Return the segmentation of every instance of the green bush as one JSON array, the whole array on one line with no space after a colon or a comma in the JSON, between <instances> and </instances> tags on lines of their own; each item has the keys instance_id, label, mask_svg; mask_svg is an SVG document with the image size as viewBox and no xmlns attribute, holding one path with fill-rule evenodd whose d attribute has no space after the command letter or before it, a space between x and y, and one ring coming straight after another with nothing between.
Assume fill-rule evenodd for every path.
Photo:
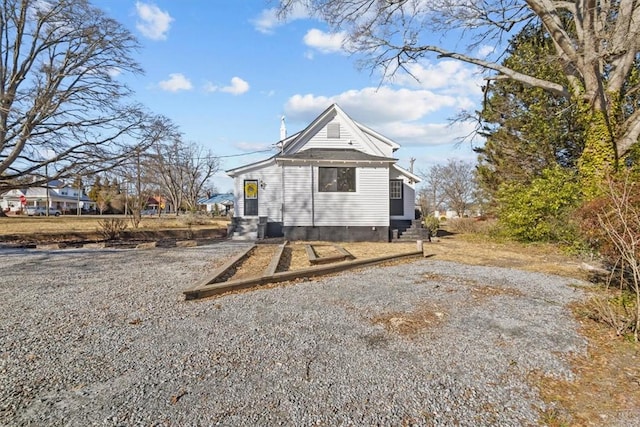
<instances>
[{"instance_id":1,"label":"green bush","mask_svg":"<svg viewBox=\"0 0 640 427\"><path fill-rule=\"evenodd\" d=\"M497 193L498 207L498 218L502 229L508 237L521 241L528 242L546 241L572 243L576 240L577 232L570 217L572 212L579 206L581 199L581 188L574 173L558 167L542 171L542 175L528 184L518 183L505 183L501 185Z\"/></svg>"}]
</instances>

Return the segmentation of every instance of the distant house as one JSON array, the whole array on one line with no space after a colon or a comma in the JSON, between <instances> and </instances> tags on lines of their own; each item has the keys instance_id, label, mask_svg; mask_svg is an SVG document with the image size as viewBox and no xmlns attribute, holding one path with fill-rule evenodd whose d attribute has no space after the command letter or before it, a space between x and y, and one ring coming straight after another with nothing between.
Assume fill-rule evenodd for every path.
<instances>
[{"instance_id":1,"label":"distant house","mask_svg":"<svg viewBox=\"0 0 640 427\"><path fill-rule=\"evenodd\" d=\"M398 166L393 154L399 148L398 144L375 131L351 119L338 105L333 104L303 130L289 137L281 130L280 153L268 159L229 170L227 174L234 178L234 222L236 230L267 237L283 236L290 240L388 241L393 228L406 228L415 217L415 184L421 180L412 173Z\"/></svg>"},{"instance_id":2,"label":"distant house","mask_svg":"<svg viewBox=\"0 0 640 427\"><path fill-rule=\"evenodd\" d=\"M20 212L27 207L48 207L56 209L66 213L76 213L79 206L81 210L94 210L96 207L96 203L88 198L81 189L75 188L58 179L50 182L47 187L34 187L10 190L0 196L0 206L4 211L15 212Z\"/></svg>"},{"instance_id":3,"label":"distant house","mask_svg":"<svg viewBox=\"0 0 640 427\"><path fill-rule=\"evenodd\" d=\"M220 215L225 215L229 214L232 210L234 205L234 197L233 193L225 193L223 194L215 194L208 198L203 198L198 201L198 205L204 207L207 213L212 213L217 211Z\"/></svg>"}]
</instances>

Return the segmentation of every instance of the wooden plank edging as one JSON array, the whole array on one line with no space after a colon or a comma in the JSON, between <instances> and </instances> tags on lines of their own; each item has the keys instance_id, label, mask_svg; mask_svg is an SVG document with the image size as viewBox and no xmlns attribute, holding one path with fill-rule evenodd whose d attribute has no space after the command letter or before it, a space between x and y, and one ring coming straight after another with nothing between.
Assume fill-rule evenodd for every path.
<instances>
[{"instance_id":1,"label":"wooden plank edging","mask_svg":"<svg viewBox=\"0 0 640 427\"><path fill-rule=\"evenodd\" d=\"M214 283L216 279L224 274L247 256L255 249L255 244L252 244L247 250L235 256L214 271L212 275L200 282L192 288L183 292L186 293L195 290L208 285Z\"/></svg>"},{"instance_id":2,"label":"wooden plank edging","mask_svg":"<svg viewBox=\"0 0 640 427\"><path fill-rule=\"evenodd\" d=\"M351 259L355 259L355 257L348 251L343 247L339 245L335 244L333 246L343 255L347 258Z\"/></svg>"},{"instance_id":3,"label":"wooden plank edging","mask_svg":"<svg viewBox=\"0 0 640 427\"><path fill-rule=\"evenodd\" d=\"M377 264L392 260L415 257L424 257L423 251L415 251L407 253L385 256L367 259L360 259L348 262L326 266L313 267L292 271L276 273L270 276L266 276L243 279L217 283L209 283L197 286L183 292L186 300L202 298L235 290L243 289L265 284L283 282L305 277L312 277L344 271L349 269Z\"/></svg>"},{"instance_id":4,"label":"wooden plank edging","mask_svg":"<svg viewBox=\"0 0 640 427\"><path fill-rule=\"evenodd\" d=\"M279 246L270 263L263 273L263 276L269 276L274 275L276 271L279 264L285 248L289 241L285 241Z\"/></svg>"},{"instance_id":5,"label":"wooden plank edging","mask_svg":"<svg viewBox=\"0 0 640 427\"><path fill-rule=\"evenodd\" d=\"M315 264L318 258L316 253L311 244L305 244L305 249L308 259L311 264Z\"/></svg>"}]
</instances>

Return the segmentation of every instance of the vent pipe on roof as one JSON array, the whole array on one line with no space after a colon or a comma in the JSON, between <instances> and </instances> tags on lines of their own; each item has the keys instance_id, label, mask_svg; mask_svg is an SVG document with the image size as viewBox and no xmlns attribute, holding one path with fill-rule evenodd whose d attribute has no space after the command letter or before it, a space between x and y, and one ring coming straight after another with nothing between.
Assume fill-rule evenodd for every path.
<instances>
[{"instance_id":1,"label":"vent pipe on roof","mask_svg":"<svg viewBox=\"0 0 640 427\"><path fill-rule=\"evenodd\" d=\"M285 121L285 116L283 116L281 117L280 136L280 140L282 141L287 138L286 137L287 135Z\"/></svg>"}]
</instances>

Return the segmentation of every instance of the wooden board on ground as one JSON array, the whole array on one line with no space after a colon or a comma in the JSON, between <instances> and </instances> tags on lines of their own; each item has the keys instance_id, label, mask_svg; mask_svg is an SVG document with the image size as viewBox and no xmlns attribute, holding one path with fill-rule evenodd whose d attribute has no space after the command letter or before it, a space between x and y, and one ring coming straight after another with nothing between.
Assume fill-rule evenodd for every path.
<instances>
[{"instance_id":1,"label":"wooden board on ground","mask_svg":"<svg viewBox=\"0 0 640 427\"><path fill-rule=\"evenodd\" d=\"M305 277L313 277L340 272L350 269L387 262L404 258L416 258L425 256L422 251L415 251L397 255L389 255L376 258L364 259L359 259L352 261L337 263L330 265L317 266L299 270L276 273L270 276L255 277L218 283L207 284L184 291L185 299L189 300L207 297L237 290L253 287L270 283L275 283L289 281Z\"/></svg>"},{"instance_id":2,"label":"wooden board on ground","mask_svg":"<svg viewBox=\"0 0 640 427\"><path fill-rule=\"evenodd\" d=\"M333 263L343 261L347 259L354 259L353 255L340 246L335 244L306 244L305 247L309 262L312 265Z\"/></svg>"}]
</instances>

